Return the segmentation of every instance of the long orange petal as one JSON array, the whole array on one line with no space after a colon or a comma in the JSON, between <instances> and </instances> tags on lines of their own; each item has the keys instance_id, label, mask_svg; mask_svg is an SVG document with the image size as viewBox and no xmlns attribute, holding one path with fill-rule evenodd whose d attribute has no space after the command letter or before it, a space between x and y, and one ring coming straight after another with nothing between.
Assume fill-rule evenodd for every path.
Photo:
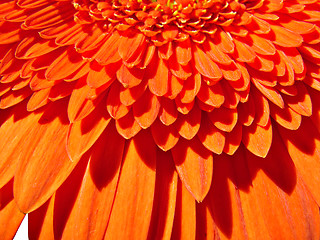
<instances>
[{"instance_id":1,"label":"long orange petal","mask_svg":"<svg viewBox=\"0 0 320 240\"><path fill-rule=\"evenodd\" d=\"M15 175L14 184L14 193L15 199L22 212L29 212L41 206L56 190L68 176L77 163L78 162L71 162L67 154L65 147L68 128L68 122L67 118L64 114L66 109L66 102L61 101L53 103L28 135L23 143L24 147L21 154Z\"/></svg>"},{"instance_id":2,"label":"long orange petal","mask_svg":"<svg viewBox=\"0 0 320 240\"><path fill-rule=\"evenodd\" d=\"M115 127L110 124L93 147L91 151L89 164L83 177L83 181L80 190L80 192L75 203L75 219L78 219L78 224L75 223L73 232L76 239L102 239L104 235L113 204L114 198L116 191L124 147L125 141L116 131Z\"/></svg>"},{"instance_id":3,"label":"long orange petal","mask_svg":"<svg viewBox=\"0 0 320 240\"><path fill-rule=\"evenodd\" d=\"M14 200L12 189L13 191L13 181L10 181L9 183L0 189L0 233L1 239L6 240L14 239L13 238L18 228L24 217L24 214L22 213L21 212L16 204L15 199Z\"/></svg>"},{"instance_id":4,"label":"long orange petal","mask_svg":"<svg viewBox=\"0 0 320 240\"><path fill-rule=\"evenodd\" d=\"M180 239L191 240L195 239L196 231L196 206L194 198L181 182L182 181L178 181L177 193L176 208L174 219L173 229L171 239Z\"/></svg>"},{"instance_id":5,"label":"long orange petal","mask_svg":"<svg viewBox=\"0 0 320 240\"><path fill-rule=\"evenodd\" d=\"M316 205L309 194L306 194L300 178L296 174L294 165L280 139L279 135L275 135L274 143L266 161L262 161L251 154L246 154L249 170L252 177L252 187L248 193L240 192L241 199L243 203L243 208L247 225L251 225L248 229L249 234L253 237L252 234L259 238L259 230L254 229L258 226L251 223L250 214L255 213L254 219L259 219L258 215L264 219L265 226L271 239L277 238L286 239L298 239L303 236L319 235L319 226L316 225L320 218L316 212ZM295 219L304 219L307 224L299 225L294 224ZM271 210L277 208L276 212ZM281 224L281 229L278 228Z\"/></svg>"},{"instance_id":6,"label":"long orange petal","mask_svg":"<svg viewBox=\"0 0 320 240\"><path fill-rule=\"evenodd\" d=\"M37 114L33 113L29 114L26 112L26 108L25 103L17 106L12 109L14 114L5 113L5 111L1 117L1 122L6 121L1 125L0 132L0 137L2 140L0 143L0 188L6 184L14 175L19 158L19 154L23 148L23 144L24 140L41 116L41 114Z\"/></svg>"},{"instance_id":7,"label":"long orange petal","mask_svg":"<svg viewBox=\"0 0 320 240\"><path fill-rule=\"evenodd\" d=\"M68 177L55 193L54 195L53 224L54 235L55 239L74 239L74 227L78 222L80 220L75 218L75 213L77 210L75 207L75 202L80 193L80 189L83 178L88 165L89 154L85 154L78 163L74 169Z\"/></svg>"},{"instance_id":8,"label":"long orange petal","mask_svg":"<svg viewBox=\"0 0 320 240\"><path fill-rule=\"evenodd\" d=\"M195 202L193 198L183 184L179 180L178 182L177 197L176 210L175 214L171 239L183 239L190 240L195 239L196 231L196 206Z\"/></svg>"},{"instance_id":9,"label":"long orange petal","mask_svg":"<svg viewBox=\"0 0 320 240\"><path fill-rule=\"evenodd\" d=\"M98 63L102 65L106 65L110 63L116 62L122 59L118 53L119 42L119 37L120 37L117 31L116 31L111 34L109 34L109 36L107 40L105 42L99 49L95 55L93 57Z\"/></svg>"},{"instance_id":10,"label":"long orange petal","mask_svg":"<svg viewBox=\"0 0 320 240\"><path fill-rule=\"evenodd\" d=\"M171 153L165 153L160 150L157 151L156 174L156 179L155 196L153 206L152 215L148 239L153 240L158 240L162 239L167 240L171 239L171 235L173 227L173 223L175 214L177 192L178 178L177 173L175 170Z\"/></svg>"},{"instance_id":11,"label":"long orange petal","mask_svg":"<svg viewBox=\"0 0 320 240\"><path fill-rule=\"evenodd\" d=\"M254 193L252 189L252 178L249 171L244 148L240 147L238 151L235 154L237 161L234 161L232 165L233 170L232 173L231 178L234 183L239 190L237 195L238 199L239 208L243 217L246 231L247 231L248 239L259 239L257 238L271 239L259 207L259 203L260 202L256 201ZM234 178L232 178L233 174Z\"/></svg>"},{"instance_id":12,"label":"long orange petal","mask_svg":"<svg viewBox=\"0 0 320 240\"><path fill-rule=\"evenodd\" d=\"M293 161L296 166L298 174L301 174L302 178L318 205L320 204L320 190L319 188L320 180L317 174L320 170L320 154L318 149L320 148L320 138L319 133L315 127L310 119L303 119L303 120L299 129L295 131L288 130L278 126L278 129L284 142Z\"/></svg>"},{"instance_id":13,"label":"long orange petal","mask_svg":"<svg viewBox=\"0 0 320 240\"><path fill-rule=\"evenodd\" d=\"M196 226L196 238L197 240L218 239L220 237L218 233L217 227L210 211L206 203L200 203L202 204L197 204L196 209L196 221L197 219Z\"/></svg>"},{"instance_id":14,"label":"long orange petal","mask_svg":"<svg viewBox=\"0 0 320 240\"><path fill-rule=\"evenodd\" d=\"M246 239L247 232L241 209L241 203L239 200L239 192L238 188L235 184L233 176L233 171L232 167L235 159L238 161L239 151L233 156L229 156L225 154L216 157L214 161L212 185L207 197L203 203L207 208L208 213L206 215L211 214L205 218L210 221L214 221L214 226L206 225L209 227L215 229L217 235L219 235L220 239Z\"/></svg>"},{"instance_id":15,"label":"long orange petal","mask_svg":"<svg viewBox=\"0 0 320 240\"><path fill-rule=\"evenodd\" d=\"M15 56L18 58L26 59L30 58L34 58L45 54L50 52L54 50L59 47L54 43L54 40L48 40L42 39L38 37L29 37L31 38L26 38L22 41L20 43L16 49Z\"/></svg>"},{"instance_id":16,"label":"long orange petal","mask_svg":"<svg viewBox=\"0 0 320 240\"><path fill-rule=\"evenodd\" d=\"M0 107L1 109L5 109L13 106L21 102L27 98L32 94L32 92L29 87L25 87L25 88L15 91L10 91L4 94L1 98L0 103Z\"/></svg>"},{"instance_id":17,"label":"long orange petal","mask_svg":"<svg viewBox=\"0 0 320 240\"><path fill-rule=\"evenodd\" d=\"M63 23L73 16L73 7L65 4L61 6L63 8L63 12L57 11L57 4L52 4L32 14L26 19L24 23L27 28L30 29L38 29L45 28L56 25L59 23Z\"/></svg>"},{"instance_id":18,"label":"long orange petal","mask_svg":"<svg viewBox=\"0 0 320 240\"><path fill-rule=\"evenodd\" d=\"M140 33L133 36L128 37L124 36L121 36L119 45L118 52L124 62L131 62L132 58L136 58L137 52L139 53L143 52L143 51L147 44L146 45L145 39L145 35L141 33Z\"/></svg>"},{"instance_id":19,"label":"long orange petal","mask_svg":"<svg viewBox=\"0 0 320 240\"><path fill-rule=\"evenodd\" d=\"M146 239L147 237L150 224L152 210L154 195L156 173L155 170L155 163L156 149L150 133L145 131L138 134L138 135L128 142L128 146L123 158L123 165L121 171L116 195L108 226L105 235L105 239Z\"/></svg>"},{"instance_id":20,"label":"long orange petal","mask_svg":"<svg viewBox=\"0 0 320 240\"><path fill-rule=\"evenodd\" d=\"M50 102L48 98L49 97L50 89L51 88L46 88L48 89L43 89L33 93L28 102L27 109L29 111L34 111L39 108L45 105Z\"/></svg>"},{"instance_id":21,"label":"long orange petal","mask_svg":"<svg viewBox=\"0 0 320 240\"><path fill-rule=\"evenodd\" d=\"M235 59L240 62L244 62L248 63L249 62L253 62L256 57L256 53L252 50L252 48L245 43L242 42L235 39L234 38L235 50L236 50L233 54Z\"/></svg>"}]
</instances>

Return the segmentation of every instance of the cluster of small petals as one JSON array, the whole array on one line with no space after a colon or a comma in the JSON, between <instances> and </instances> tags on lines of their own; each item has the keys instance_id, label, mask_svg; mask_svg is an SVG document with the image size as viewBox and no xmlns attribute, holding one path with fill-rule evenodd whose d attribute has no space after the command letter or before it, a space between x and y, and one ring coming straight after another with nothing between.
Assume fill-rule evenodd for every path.
<instances>
[{"instance_id":1,"label":"cluster of small petals","mask_svg":"<svg viewBox=\"0 0 320 240\"><path fill-rule=\"evenodd\" d=\"M176 1L172 2L124 1L31 1L22 0L2 2L0 11L2 33L0 41L3 54L1 64L1 108L8 108L29 97L28 110L33 111L49 103L70 95L68 114L71 123L81 120L90 114L101 101L106 101L106 110L115 121L118 131L126 139L132 138L142 129L147 129L156 122L164 127L152 128L155 141L161 149L168 151L177 144L179 136L189 140L198 136L205 147L219 155L222 151L233 154L241 140L233 147L228 138L241 130L242 140L249 150L259 156L265 157L271 144L272 130L269 115L282 126L292 129L299 128L299 121L291 115L310 116L312 107L309 93L304 83L318 89L320 19L314 11L319 7L317 2L283 1ZM171 137L160 139L157 130L163 128ZM257 130L261 136L261 142L253 138ZM219 147L214 146L213 136L219 138ZM261 113L257 102L265 102ZM289 114L293 117L291 121L282 117ZM264 149L260 147L263 142L269 142ZM208 127L213 131L201 130Z\"/></svg>"},{"instance_id":2,"label":"cluster of small petals","mask_svg":"<svg viewBox=\"0 0 320 240\"><path fill-rule=\"evenodd\" d=\"M96 22L103 24L103 29L111 29L115 28L121 31L126 31L131 28L139 30L156 42L163 42L158 44L174 40L184 40L189 35L193 36L203 32L209 34L213 34L216 30L216 25L228 26L234 22L241 22L241 17L245 11L246 6L236 1L198 1L150 1L114 1L110 2L106 1L102 2L77 0L72 3L78 11L75 15L75 21L81 24L88 24Z\"/></svg>"}]
</instances>

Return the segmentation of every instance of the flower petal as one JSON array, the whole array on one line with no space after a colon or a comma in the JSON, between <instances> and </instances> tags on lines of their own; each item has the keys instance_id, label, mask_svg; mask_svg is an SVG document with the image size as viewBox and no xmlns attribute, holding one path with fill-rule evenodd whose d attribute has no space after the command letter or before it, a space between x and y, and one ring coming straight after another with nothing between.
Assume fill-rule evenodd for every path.
<instances>
[{"instance_id":1,"label":"flower petal","mask_svg":"<svg viewBox=\"0 0 320 240\"><path fill-rule=\"evenodd\" d=\"M176 128L181 136L186 139L192 139L197 133L200 127L201 119L201 111L199 107L195 105L189 113L185 115L179 115L178 118L175 123Z\"/></svg>"},{"instance_id":2,"label":"flower petal","mask_svg":"<svg viewBox=\"0 0 320 240\"><path fill-rule=\"evenodd\" d=\"M292 110L291 108L287 107L283 109L281 109L278 107L274 105L270 105L271 110L270 113L273 119L282 126L288 129L295 130L296 130L300 127L301 121L301 115Z\"/></svg>"},{"instance_id":3,"label":"flower petal","mask_svg":"<svg viewBox=\"0 0 320 240\"><path fill-rule=\"evenodd\" d=\"M242 141L249 151L250 151L254 154L261 157L266 157L270 148L272 141L272 128L271 121L269 121L267 125L264 127L262 127L256 124L253 124L248 127L243 127L242 137Z\"/></svg>"},{"instance_id":4,"label":"flower petal","mask_svg":"<svg viewBox=\"0 0 320 240\"><path fill-rule=\"evenodd\" d=\"M59 57L55 59L51 65L47 69L45 74L46 78L53 81L63 79L74 73L86 63L81 56L81 55L76 52L73 48L70 47L65 49L65 50Z\"/></svg>"},{"instance_id":5,"label":"flower petal","mask_svg":"<svg viewBox=\"0 0 320 240\"><path fill-rule=\"evenodd\" d=\"M133 108L133 112L135 119L139 124L141 127L145 129L149 127L155 120L158 115L160 107L160 103L158 97L152 94L147 90L138 101L134 103Z\"/></svg>"},{"instance_id":6,"label":"flower petal","mask_svg":"<svg viewBox=\"0 0 320 240\"><path fill-rule=\"evenodd\" d=\"M232 156L239 147L242 139L242 133L243 129L242 125L238 123L238 124L235 125L234 129L230 132L226 132L225 135L225 143L223 151L224 152Z\"/></svg>"},{"instance_id":7,"label":"flower petal","mask_svg":"<svg viewBox=\"0 0 320 240\"><path fill-rule=\"evenodd\" d=\"M14 199L12 189L13 191L13 181L10 181L9 183L0 189L0 207L1 205L0 212L0 234L2 239L7 240L13 239L18 229L20 224L25 216L20 210L16 204Z\"/></svg>"},{"instance_id":8,"label":"flower petal","mask_svg":"<svg viewBox=\"0 0 320 240\"><path fill-rule=\"evenodd\" d=\"M121 58L119 54L118 55L119 39L119 35L117 31L111 33L104 43L93 57L99 64L104 65L105 65L119 61Z\"/></svg>"},{"instance_id":9,"label":"flower petal","mask_svg":"<svg viewBox=\"0 0 320 240\"><path fill-rule=\"evenodd\" d=\"M86 83L86 77L82 77L82 78L78 80L72 92L68 105L68 116L69 120L71 123L82 119L88 115L93 111L100 101L104 95L105 94L101 94L98 98L94 99L93 100L89 99L89 96L91 89Z\"/></svg>"},{"instance_id":10,"label":"flower petal","mask_svg":"<svg viewBox=\"0 0 320 240\"><path fill-rule=\"evenodd\" d=\"M115 84L111 85L108 95L106 103L107 109L111 117L115 119L118 119L124 116L129 112L130 109L131 108L121 103L119 94L121 85L118 83L113 83Z\"/></svg>"},{"instance_id":11,"label":"flower petal","mask_svg":"<svg viewBox=\"0 0 320 240\"><path fill-rule=\"evenodd\" d=\"M273 42L278 45L280 46L287 47L298 47L302 44L303 40L303 39L300 34L297 33L289 30L285 28L275 25L270 25L273 35L274 33L274 38Z\"/></svg>"},{"instance_id":12,"label":"flower petal","mask_svg":"<svg viewBox=\"0 0 320 240\"><path fill-rule=\"evenodd\" d=\"M237 110L221 107L213 110L212 112L208 113L209 118L214 125L219 129L226 132L231 132L235 126L237 122L238 118Z\"/></svg>"},{"instance_id":13,"label":"flower petal","mask_svg":"<svg viewBox=\"0 0 320 240\"><path fill-rule=\"evenodd\" d=\"M105 111L104 112L102 106L94 111L89 115L85 118L81 120L71 124L69 127L67 139L67 151L69 156L71 160L76 161L81 158L82 155L92 146L102 133L105 129L109 123L111 119L109 115Z\"/></svg>"},{"instance_id":14,"label":"flower petal","mask_svg":"<svg viewBox=\"0 0 320 240\"><path fill-rule=\"evenodd\" d=\"M158 120L156 120L151 127L151 130L153 138L158 147L164 151L167 151L174 147L178 141L180 136L176 128L172 125L166 126L163 124Z\"/></svg>"},{"instance_id":15,"label":"flower petal","mask_svg":"<svg viewBox=\"0 0 320 240\"><path fill-rule=\"evenodd\" d=\"M222 78L222 73L220 69L217 64L212 61L204 52L200 47L196 46L195 46L193 51L194 55L195 67L201 75L203 75L211 79L213 79L216 81Z\"/></svg>"},{"instance_id":16,"label":"flower petal","mask_svg":"<svg viewBox=\"0 0 320 240\"><path fill-rule=\"evenodd\" d=\"M75 203L75 217L78 221L78 224L73 225L74 238L81 239L102 239L104 235L112 208L118 182L125 141L117 132L114 126L110 124L92 148L90 155L90 159L89 164L84 175L79 194Z\"/></svg>"},{"instance_id":17,"label":"flower petal","mask_svg":"<svg viewBox=\"0 0 320 240\"><path fill-rule=\"evenodd\" d=\"M202 146L202 145L198 139L195 138L191 140L186 140L180 139L176 146L172 150L173 158L180 178L184 185L196 200L200 202L204 199L208 192L211 186L213 157L211 152Z\"/></svg>"},{"instance_id":18,"label":"flower petal","mask_svg":"<svg viewBox=\"0 0 320 240\"><path fill-rule=\"evenodd\" d=\"M178 116L178 112L174 101L171 100L166 98L161 98L161 107L159 113L159 118L163 124L168 125L170 125L175 122Z\"/></svg>"},{"instance_id":19,"label":"flower petal","mask_svg":"<svg viewBox=\"0 0 320 240\"><path fill-rule=\"evenodd\" d=\"M172 239L195 239L196 231L196 206L194 198L181 182L182 181L178 181L177 195L176 206L176 210L174 220L172 236Z\"/></svg>"},{"instance_id":20,"label":"flower petal","mask_svg":"<svg viewBox=\"0 0 320 240\"><path fill-rule=\"evenodd\" d=\"M30 239L53 238L54 238L53 220L54 208L54 203L55 195L53 195L47 202L40 207L34 211L28 214L28 234Z\"/></svg>"},{"instance_id":21,"label":"flower petal","mask_svg":"<svg viewBox=\"0 0 320 240\"><path fill-rule=\"evenodd\" d=\"M9 110L5 113L2 113L1 122L5 121L1 126L0 131L0 135L1 139L3 139L0 143L0 189L14 176L17 165L19 161L19 154L23 148L23 144L24 140L41 116L41 114L27 114L25 104L15 106L10 114Z\"/></svg>"},{"instance_id":22,"label":"flower petal","mask_svg":"<svg viewBox=\"0 0 320 240\"><path fill-rule=\"evenodd\" d=\"M66 111L61 110L66 110L64 101L58 101L60 102L53 103L29 134L25 139L24 143L24 147L21 153L14 180L14 193L15 199L21 211L27 213L41 206L57 189L68 176L77 163L69 160L65 147L65 141L67 136L68 126L68 121L65 115Z\"/></svg>"},{"instance_id":23,"label":"flower petal","mask_svg":"<svg viewBox=\"0 0 320 240\"><path fill-rule=\"evenodd\" d=\"M316 175L320 170L320 154L318 150L320 146L320 139L319 132L315 128L311 120L304 118L299 129L295 131L288 130L279 126L278 127L279 132L297 169L297 172L301 175L304 182L311 193L313 197L319 206L320 200L319 179Z\"/></svg>"},{"instance_id":24,"label":"flower petal","mask_svg":"<svg viewBox=\"0 0 320 240\"><path fill-rule=\"evenodd\" d=\"M154 60L150 63L152 67L151 68L146 74L146 80L148 80L148 86L151 92L157 96L161 96L165 95L168 91L168 80L169 72L168 68L165 63L160 57L158 61ZM152 73L151 75L149 74Z\"/></svg>"},{"instance_id":25,"label":"flower petal","mask_svg":"<svg viewBox=\"0 0 320 240\"><path fill-rule=\"evenodd\" d=\"M144 131L139 134L128 142L128 146L123 158L123 165L121 171L116 195L114 201L113 207L105 235L105 239L146 239L147 237L150 224L154 195L156 174L155 169L155 162L156 150L155 145L150 134Z\"/></svg>"},{"instance_id":26,"label":"flower petal","mask_svg":"<svg viewBox=\"0 0 320 240\"><path fill-rule=\"evenodd\" d=\"M173 228L173 224L175 216L176 208L177 187L178 183L178 177L174 167L173 160L170 152L166 153L162 151L157 151L156 174L156 181L155 194L153 206L151 222L148 237L150 239L161 240L159 239L169 240L171 239L171 235Z\"/></svg>"},{"instance_id":27,"label":"flower petal","mask_svg":"<svg viewBox=\"0 0 320 240\"><path fill-rule=\"evenodd\" d=\"M218 235L222 239L233 239L235 238L244 239L247 234L246 228L241 207L241 202L239 198L239 191L233 182L233 172L234 158L238 159L239 155L238 152L233 156L229 156L225 154L216 157L214 161L213 172L213 178L212 185L207 197L203 203L205 205L208 212L206 218L209 222L208 223L210 228L214 228L215 231L207 234Z\"/></svg>"},{"instance_id":28,"label":"flower petal","mask_svg":"<svg viewBox=\"0 0 320 240\"><path fill-rule=\"evenodd\" d=\"M125 65L121 65L121 66L116 73L117 78L122 84L125 88L131 88L136 86L140 84L143 78L145 72L144 69L130 68L129 68Z\"/></svg>"},{"instance_id":29,"label":"flower petal","mask_svg":"<svg viewBox=\"0 0 320 240\"><path fill-rule=\"evenodd\" d=\"M214 126L207 115L208 114L202 114L202 116L201 123L199 131L197 135L204 146L209 150L217 154L221 154L224 148L225 140L225 136L224 132Z\"/></svg>"},{"instance_id":30,"label":"flower petal","mask_svg":"<svg viewBox=\"0 0 320 240\"><path fill-rule=\"evenodd\" d=\"M197 96L201 101L207 104L217 108L221 106L224 103L225 99L223 90L220 83L219 82L212 86L208 86L207 84L201 84L201 87Z\"/></svg>"},{"instance_id":31,"label":"flower petal","mask_svg":"<svg viewBox=\"0 0 320 240\"><path fill-rule=\"evenodd\" d=\"M138 123L135 119L131 110L129 113L122 118L117 120L116 121L116 126L118 133L126 139L129 139L133 137L142 129Z\"/></svg>"},{"instance_id":32,"label":"flower petal","mask_svg":"<svg viewBox=\"0 0 320 240\"><path fill-rule=\"evenodd\" d=\"M176 48L176 54L178 63L182 65L186 65L190 62L192 58L191 45L190 39L189 38L184 41L178 44Z\"/></svg>"}]
</instances>

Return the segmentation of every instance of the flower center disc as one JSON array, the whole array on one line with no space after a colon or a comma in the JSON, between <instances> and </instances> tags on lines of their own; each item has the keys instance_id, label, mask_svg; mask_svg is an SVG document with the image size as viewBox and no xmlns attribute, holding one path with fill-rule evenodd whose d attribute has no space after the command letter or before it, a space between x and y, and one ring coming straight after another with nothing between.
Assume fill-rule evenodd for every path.
<instances>
[{"instance_id":1,"label":"flower center disc","mask_svg":"<svg viewBox=\"0 0 320 240\"><path fill-rule=\"evenodd\" d=\"M138 29L158 45L161 45L173 40L183 41L190 35L195 42L203 43L207 34L213 35L219 26L226 27L232 25L245 25L250 19L246 16L246 11L260 6L262 1L213 0L206 1L180 0L175 1L167 0L154 1L144 0L118 0L112 1L80 0L74 0L73 4L77 11L74 17L75 21L83 25L88 24L97 23L107 32L111 32L115 28L119 31L126 31L131 28Z\"/></svg>"}]
</instances>

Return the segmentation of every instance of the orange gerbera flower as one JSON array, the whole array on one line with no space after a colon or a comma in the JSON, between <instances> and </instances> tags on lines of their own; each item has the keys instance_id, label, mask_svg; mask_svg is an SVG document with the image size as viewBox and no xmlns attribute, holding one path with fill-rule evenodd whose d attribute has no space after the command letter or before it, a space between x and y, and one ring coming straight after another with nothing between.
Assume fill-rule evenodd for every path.
<instances>
[{"instance_id":1,"label":"orange gerbera flower","mask_svg":"<svg viewBox=\"0 0 320 240\"><path fill-rule=\"evenodd\" d=\"M320 239L320 0L111 0L2 0L0 4L0 178L0 239L12 239L25 213L29 213L29 239L271 239Z\"/></svg>"}]
</instances>

